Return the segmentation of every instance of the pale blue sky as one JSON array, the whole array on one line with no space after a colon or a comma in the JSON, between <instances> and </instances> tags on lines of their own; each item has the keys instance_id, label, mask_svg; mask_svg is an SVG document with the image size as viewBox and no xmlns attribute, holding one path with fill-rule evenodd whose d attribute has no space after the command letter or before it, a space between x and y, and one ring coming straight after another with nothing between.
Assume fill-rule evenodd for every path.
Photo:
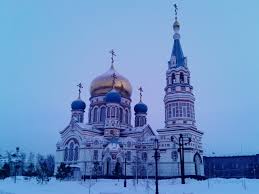
<instances>
[{"instance_id":1,"label":"pale blue sky","mask_svg":"<svg viewBox=\"0 0 259 194\"><path fill-rule=\"evenodd\" d=\"M77 1L63 0L0 1L0 70L0 152L19 146L26 151L42 152L44 153L55 152L55 145L59 138L59 133L70 121L70 104L77 96L76 84L81 81L84 85L83 98L88 103L90 82L96 76L104 72L109 68L110 58L108 51L113 47L117 53L116 69L130 80L134 89L132 106L136 103L138 98L137 88L142 85L144 89L144 101L149 106L148 121L154 129L164 127L164 106L163 102L167 62L170 56L173 41L172 36L173 13L172 6L173 2L179 2L179 19L181 26L181 41L184 53L188 58L188 65L191 72L191 80L196 98L196 118L198 128L205 132L203 139L205 153L228 154L240 153L242 148L243 153L259 153L259 145L258 141L259 133L259 26L259 2L255 0L244 1L234 0L223 1L191 0L180 1L160 0L115 0Z\"/></svg>"}]
</instances>

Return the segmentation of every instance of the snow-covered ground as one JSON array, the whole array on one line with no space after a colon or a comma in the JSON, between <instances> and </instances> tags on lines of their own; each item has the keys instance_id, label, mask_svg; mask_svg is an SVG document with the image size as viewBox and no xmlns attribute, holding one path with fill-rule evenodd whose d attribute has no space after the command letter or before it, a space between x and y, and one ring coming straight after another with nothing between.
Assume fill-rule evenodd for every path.
<instances>
[{"instance_id":1,"label":"snow-covered ground","mask_svg":"<svg viewBox=\"0 0 259 194\"><path fill-rule=\"evenodd\" d=\"M127 182L128 184L126 188L123 187L123 180L105 180L103 179L96 182L93 179L91 182L87 181L84 183L72 181L64 181L60 182L53 179L47 184L39 184L34 180L29 181L25 181L22 177L19 177L16 185L11 178L4 180L0 180L0 194L90 194L88 193L95 194L155 194L155 185L153 179L148 182L145 180L140 180L138 184L134 184L134 180L128 180ZM212 179L204 181L199 181L188 179L187 180L185 185L181 185L179 179L173 179L169 180L163 180L159 181L159 193L162 194L259 194L259 180L241 179ZM90 190L88 189L91 184Z\"/></svg>"}]
</instances>

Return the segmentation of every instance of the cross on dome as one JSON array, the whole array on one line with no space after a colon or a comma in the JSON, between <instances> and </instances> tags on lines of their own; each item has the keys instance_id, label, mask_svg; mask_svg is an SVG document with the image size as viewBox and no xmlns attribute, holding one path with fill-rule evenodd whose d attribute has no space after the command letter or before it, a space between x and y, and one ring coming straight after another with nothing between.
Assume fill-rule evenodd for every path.
<instances>
[{"instance_id":1,"label":"cross on dome","mask_svg":"<svg viewBox=\"0 0 259 194\"><path fill-rule=\"evenodd\" d=\"M174 4L175 18L175 20L177 20L178 8L177 4Z\"/></svg>"},{"instance_id":2,"label":"cross on dome","mask_svg":"<svg viewBox=\"0 0 259 194\"><path fill-rule=\"evenodd\" d=\"M111 55L111 64L113 68L114 62L114 56L116 56L115 51L113 49L109 52Z\"/></svg>"},{"instance_id":3,"label":"cross on dome","mask_svg":"<svg viewBox=\"0 0 259 194\"><path fill-rule=\"evenodd\" d=\"M142 102L142 98L143 94L142 96L143 90L144 89L140 86L141 87L137 90L139 90L140 98L140 102Z\"/></svg>"},{"instance_id":4,"label":"cross on dome","mask_svg":"<svg viewBox=\"0 0 259 194\"><path fill-rule=\"evenodd\" d=\"M80 89L78 89L79 94L78 98L80 99L81 95L81 90L83 87L81 82L76 86Z\"/></svg>"}]
</instances>

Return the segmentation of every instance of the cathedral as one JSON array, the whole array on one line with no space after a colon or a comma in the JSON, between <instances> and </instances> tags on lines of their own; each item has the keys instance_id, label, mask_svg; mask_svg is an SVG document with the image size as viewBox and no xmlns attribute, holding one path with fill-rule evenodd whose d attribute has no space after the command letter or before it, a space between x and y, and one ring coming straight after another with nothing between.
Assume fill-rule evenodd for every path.
<instances>
[{"instance_id":1,"label":"cathedral","mask_svg":"<svg viewBox=\"0 0 259 194\"><path fill-rule=\"evenodd\" d=\"M112 62L108 71L96 77L92 82L90 86L90 104L86 115L86 105L81 96L81 91L82 85L78 84L79 90L79 94L77 99L72 102L71 107L71 118L69 124L60 133L61 138L56 145L56 162L58 167L62 163L69 164L73 170L73 175L75 179L79 179L83 175L89 176L96 175L103 177L113 176L120 171L121 175L131 176L154 176L155 172L154 145L157 140L160 158L158 161L158 177L179 177L183 170L186 176L204 176L202 140L203 132L197 129L195 118L195 109L194 107L195 99L190 79L190 72L188 68L187 59L184 55L180 41L180 24L177 19L177 13L173 27L173 46L166 73L166 81L164 101L165 115L164 126L159 129L153 129L148 123L148 106L142 101L142 88L139 89L140 93L140 101L132 107L131 101L132 91L132 86L129 80L116 71L113 58L116 54L111 50L112 58ZM182 169L180 159L184 157L184 164ZM179 144L184 146L183 153L179 148Z\"/></svg>"}]
</instances>

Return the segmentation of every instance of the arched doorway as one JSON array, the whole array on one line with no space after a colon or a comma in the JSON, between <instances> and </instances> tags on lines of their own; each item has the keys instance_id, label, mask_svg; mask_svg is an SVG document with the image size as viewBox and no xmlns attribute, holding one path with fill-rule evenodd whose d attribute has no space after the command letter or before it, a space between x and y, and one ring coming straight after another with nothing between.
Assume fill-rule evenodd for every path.
<instances>
[{"instance_id":1,"label":"arched doorway","mask_svg":"<svg viewBox=\"0 0 259 194\"><path fill-rule=\"evenodd\" d=\"M111 158L107 158L104 162L104 175L108 176L111 175Z\"/></svg>"},{"instance_id":2,"label":"arched doorway","mask_svg":"<svg viewBox=\"0 0 259 194\"><path fill-rule=\"evenodd\" d=\"M194 155L194 159L195 171L195 175L197 176L201 176L202 174L202 161L201 157L199 153L197 153Z\"/></svg>"}]
</instances>

